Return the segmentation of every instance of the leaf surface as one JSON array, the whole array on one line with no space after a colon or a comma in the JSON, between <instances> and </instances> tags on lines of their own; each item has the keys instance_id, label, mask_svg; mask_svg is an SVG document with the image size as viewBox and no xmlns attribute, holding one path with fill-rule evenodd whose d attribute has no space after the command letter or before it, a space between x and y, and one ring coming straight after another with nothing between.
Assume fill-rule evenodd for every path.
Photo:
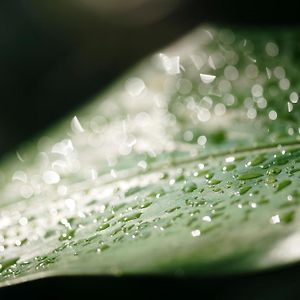
<instances>
[{"instance_id":1,"label":"leaf surface","mask_svg":"<svg viewBox=\"0 0 300 300\"><path fill-rule=\"evenodd\" d=\"M3 160L1 169L0 236L0 285L7 285L48 276L83 274L113 275L132 274L195 274L199 275L245 273L297 262L299 258L300 225L300 159L298 94L299 90L299 32L225 29L206 26L199 28L176 43L145 60L122 78L110 89L69 118L37 139L20 148L17 153Z\"/></svg>"}]
</instances>

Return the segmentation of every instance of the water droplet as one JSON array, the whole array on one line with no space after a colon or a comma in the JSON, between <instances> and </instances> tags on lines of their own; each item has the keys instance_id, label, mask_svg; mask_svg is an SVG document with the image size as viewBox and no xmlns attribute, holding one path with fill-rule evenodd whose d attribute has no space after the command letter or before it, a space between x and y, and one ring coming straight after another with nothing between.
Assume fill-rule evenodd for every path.
<instances>
[{"instance_id":1,"label":"water droplet","mask_svg":"<svg viewBox=\"0 0 300 300\"><path fill-rule=\"evenodd\" d=\"M102 231L108 228L110 225L109 223L105 223L103 224L102 224L98 227L97 231Z\"/></svg>"},{"instance_id":2,"label":"water droplet","mask_svg":"<svg viewBox=\"0 0 300 300\"><path fill-rule=\"evenodd\" d=\"M191 232L192 237L199 237L201 234L200 230L197 229L192 231Z\"/></svg>"},{"instance_id":3,"label":"water droplet","mask_svg":"<svg viewBox=\"0 0 300 300\"><path fill-rule=\"evenodd\" d=\"M27 176L25 172L20 170L17 171L13 174L12 179L14 181L20 181L24 183L28 182L27 181Z\"/></svg>"},{"instance_id":4,"label":"water droplet","mask_svg":"<svg viewBox=\"0 0 300 300\"><path fill-rule=\"evenodd\" d=\"M235 157L233 156L228 156L230 157L226 157L225 160L226 163L234 162L235 161Z\"/></svg>"},{"instance_id":5,"label":"water droplet","mask_svg":"<svg viewBox=\"0 0 300 300\"><path fill-rule=\"evenodd\" d=\"M239 194L242 195L249 191L251 188L251 186L244 186L239 190Z\"/></svg>"},{"instance_id":6,"label":"water droplet","mask_svg":"<svg viewBox=\"0 0 300 300\"><path fill-rule=\"evenodd\" d=\"M76 117L78 116L74 116L71 122L71 128L74 133L80 133L84 132L84 130L78 118Z\"/></svg>"},{"instance_id":7,"label":"water droplet","mask_svg":"<svg viewBox=\"0 0 300 300\"><path fill-rule=\"evenodd\" d=\"M206 222L211 222L212 220L210 216L205 216L201 219Z\"/></svg>"},{"instance_id":8,"label":"water droplet","mask_svg":"<svg viewBox=\"0 0 300 300\"><path fill-rule=\"evenodd\" d=\"M231 171L235 169L236 167L236 165L234 164L230 164L228 165L223 167L222 170L225 171Z\"/></svg>"},{"instance_id":9,"label":"water droplet","mask_svg":"<svg viewBox=\"0 0 300 300\"><path fill-rule=\"evenodd\" d=\"M145 200L144 202L139 205L139 208L143 209L149 207L151 204L152 206L152 201Z\"/></svg>"},{"instance_id":10,"label":"water droplet","mask_svg":"<svg viewBox=\"0 0 300 300\"><path fill-rule=\"evenodd\" d=\"M225 67L224 71L224 75L228 80L233 81L237 80L239 77L239 73L236 67L229 65Z\"/></svg>"},{"instance_id":11,"label":"water droplet","mask_svg":"<svg viewBox=\"0 0 300 300\"><path fill-rule=\"evenodd\" d=\"M215 80L216 76L214 75L212 75L200 73L200 78L203 83L208 84L212 83Z\"/></svg>"},{"instance_id":12,"label":"water droplet","mask_svg":"<svg viewBox=\"0 0 300 300\"><path fill-rule=\"evenodd\" d=\"M182 190L186 193L188 193L192 192L197 189L197 184L193 182L189 182L185 183L185 184Z\"/></svg>"},{"instance_id":13,"label":"water droplet","mask_svg":"<svg viewBox=\"0 0 300 300\"><path fill-rule=\"evenodd\" d=\"M276 120L277 118L277 112L273 110L271 110L268 115L270 120Z\"/></svg>"},{"instance_id":14,"label":"water droplet","mask_svg":"<svg viewBox=\"0 0 300 300\"><path fill-rule=\"evenodd\" d=\"M213 178L214 174L213 172L209 172L205 174L205 178L208 179L209 179Z\"/></svg>"},{"instance_id":15,"label":"water droplet","mask_svg":"<svg viewBox=\"0 0 300 300\"><path fill-rule=\"evenodd\" d=\"M282 215L281 218L281 222L286 224L291 223L294 219L295 215L295 211L292 211L288 212Z\"/></svg>"},{"instance_id":16,"label":"water droplet","mask_svg":"<svg viewBox=\"0 0 300 300\"><path fill-rule=\"evenodd\" d=\"M75 229L71 229L69 230L61 235L60 234L59 241L63 241L72 239L75 235L76 231Z\"/></svg>"},{"instance_id":17,"label":"water droplet","mask_svg":"<svg viewBox=\"0 0 300 300\"><path fill-rule=\"evenodd\" d=\"M43 181L47 184L51 185L53 184L57 184L60 180L60 176L57 172L49 170L43 173Z\"/></svg>"},{"instance_id":18,"label":"water droplet","mask_svg":"<svg viewBox=\"0 0 300 300\"><path fill-rule=\"evenodd\" d=\"M15 265L20 258L18 257L14 257L16 258L12 258L5 260L0 261L0 272L5 271L3 270L7 269L12 266Z\"/></svg>"},{"instance_id":19,"label":"water droplet","mask_svg":"<svg viewBox=\"0 0 300 300\"><path fill-rule=\"evenodd\" d=\"M213 180L209 180L208 183L209 185L213 186L218 184L222 181L220 180L215 179Z\"/></svg>"},{"instance_id":20,"label":"water droplet","mask_svg":"<svg viewBox=\"0 0 300 300\"><path fill-rule=\"evenodd\" d=\"M238 176L238 179L243 180L248 180L260 177L262 176L262 174L257 172L248 172L244 173Z\"/></svg>"},{"instance_id":21,"label":"water droplet","mask_svg":"<svg viewBox=\"0 0 300 300\"><path fill-rule=\"evenodd\" d=\"M276 224L280 223L280 218L278 214L273 216L272 216L270 220L270 221L272 224Z\"/></svg>"},{"instance_id":22,"label":"water droplet","mask_svg":"<svg viewBox=\"0 0 300 300\"><path fill-rule=\"evenodd\" d=\"M281 168L277 167L279 166L275 166L271 168L265 173L268 175L277 175L281 173Z\"/></svg>"},{"instance_id":23,"label":"water droplet","mask_svg":"<svg viewBox=\"0 0 300 300\"><path fill-rule=\"evenodd\" d=\"M267 78L270 79L271 79L272 73L272 71L267 67L266 66L266 70Z\"/></svg>"},{"instance_id":24,"label":"water droplet","mask_svg":"<svg viewBox=\"0 0 300 300\"><path fill-rule=\"evenodd\" d=\"M247 166L256 166L266 161L266 159L265 155L261 154L262 155L259 155L252 160L247 163Z\"/></svg>"},{"instance_id":25,"label":"water droplet","mask_svg":"<svg viewBox=\"0 0 300 300\"><path fill-rule=\"evenodd\" d=\"M170 213L171 213L181 208L178 206L165 210L165 212Z\"/></svg>"},{"instance_id":26,"label":"water droplet","mask_svg":"<svg viewBox=\"0 0 300 300\"><path fill-rule=\"evenodd\" d=\"M111 247L108 245L104 244L102 245L96 249L97 254L98 253L102 253L104 251L109 249Z\"/></svg>"},{"instance_id":27,"label":"water droplet","mask_svg":"<svg viewBox=\"0 0 300 300\"><path fill-rule=\"evenodd\" d=\"M125 84L125 88L129 95L133 96L131 97L136 97L142 94L142 93L145 89L145 84L143 80L139 78L135 77L132 77L127 80Z\"/></svg>"},{"instance_id":28,"label":"water droplet","mask_svg":"<svg viewBox=\"0 0 300 300\"><path fill-rule=\"evenodd\" d=\"M167 74L168 73L170 75L175 75L180 73L180 58L179 56L169 57L166 55L162 53L160 53L159 56L160 59Z\"/></svg>"},{"instance_id":29,"label":"water droplet","mask_svg":"<svg viewBox=\"0 0 300 300\"><path fill-rule=\"evenodd\" d=\"M298 102L299 97L297 93L295 92L293 92L291 93L289 98L292 103L294 103L294 104Z\"/></svg>"},{"instance_id":30,"label":"water droplet","mask_svg":"<svg viewBox=\"0 0 300 300\"><path fill-rule=\"evenodd\" d=\"M272 57L273 57L277 56L279 52L279 48L278 48L277 44L276 44L272 42L268 42L265 47L265 50L268 55Z\"/></svg>"},{"instance_id":31,"label":"water droplet","mask_svg":"<svg viewBox=\"0 0 300 300\"><path fill-rule=\"evenodd\" d=\"M139 218L142 214L141 212L136 212L138 213L134 213L123 217L119 219L119 222L126 222L134 220Z\"/></svg>"},{"instance_id":32,"label":"water droplet","mask_svg":"<svg viewBox=\"0 0 300 300\"><path fill-rule=\"evenodd\" d=\"M275 192L278 192L290 185L292 183L291 180L284 180L280 182L277 187Z\"/></svg>"}]
</instances>

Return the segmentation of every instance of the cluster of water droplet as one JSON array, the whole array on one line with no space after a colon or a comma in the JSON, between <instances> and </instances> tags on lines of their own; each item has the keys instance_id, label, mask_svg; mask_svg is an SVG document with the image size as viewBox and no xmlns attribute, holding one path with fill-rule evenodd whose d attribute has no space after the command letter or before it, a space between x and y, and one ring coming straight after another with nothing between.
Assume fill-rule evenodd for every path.
<instances>
[{"instance_id":1,"label":"cluster of water droplet","mask_svg":"<svg viewBox=\"0 0 300 300\"><path fill-rule=\"evenodd\" d=\"M294 83L297 72L292 56L287 56L283 38L256 37L250 33L246 38L229 30L219 30L212 28L201 28L185 39L162 53L155 55L131 74L109 93L63 124L52 134L42 137L37 143L17 152L16 162L13 158L0 174L2 184L0 209L0 272L3 279L20 276L29 272L36 272L65 261L77 259L82 255L95 255L118 251L123 245L161 237L172 237L183 231L187 239L217 239L229 231L239 236L236 223L246 230L250 219L257 218L252 227L266 226L270 232L275 224L286 225L294 221L300 199L297 189L299 183L300 153L297 149L299 130L298 88Z\"/></svg>"}]
</instances>

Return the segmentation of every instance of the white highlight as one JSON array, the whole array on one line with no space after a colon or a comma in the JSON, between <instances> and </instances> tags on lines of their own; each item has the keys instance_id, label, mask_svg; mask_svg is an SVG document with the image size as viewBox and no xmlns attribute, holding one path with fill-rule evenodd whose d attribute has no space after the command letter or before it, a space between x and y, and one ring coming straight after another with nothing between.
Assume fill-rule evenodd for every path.
<instances>
[{"instance_id":1,"label":"white highlight","mask_svg":"<svg viewBox=\"0 0 300 300\"><path fill-rule=\"evenodd\" d=\"M71 128L74 133L80 133L84 132L84 130L78 118L76 117L78 116L74 116L71 122Z\"/></svg>"},{"instance_id":2,"label":"white highlight","mask_svg":"<svg viewBox=\"0 0 300 300\"><path fill-rule=\"evenodd\" d=\"M216 76L214 75L200 73L200 78L203 83L208 84L212 83L215 80Z\"/></svg>"}]
</instances>

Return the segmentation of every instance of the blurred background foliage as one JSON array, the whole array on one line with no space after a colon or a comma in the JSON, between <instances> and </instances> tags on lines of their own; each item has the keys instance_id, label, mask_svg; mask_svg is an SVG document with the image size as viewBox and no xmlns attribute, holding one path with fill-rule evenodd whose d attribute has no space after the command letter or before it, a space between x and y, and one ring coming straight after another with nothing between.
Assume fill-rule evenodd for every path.
<instances>
[{"instance_id":1,"label":"blurred background foliage","mask_svg":"<svg viewBox=\"0 0 300 300\"><path fill-rule=\"evenodd\" d=\"M27 0L0 0L0 98L1 102L0 117L0 157L23 141L29 139L72 110L86 102L92 96L97 93L144 56L164 46L199 24L207 22L215 22L227 25L241 24L255 26L260 24L285 25L297 24L298 20L295 4L288 0L280 3L264 1L250 1L164 0Z\"/></svg>"}]
</instances>

